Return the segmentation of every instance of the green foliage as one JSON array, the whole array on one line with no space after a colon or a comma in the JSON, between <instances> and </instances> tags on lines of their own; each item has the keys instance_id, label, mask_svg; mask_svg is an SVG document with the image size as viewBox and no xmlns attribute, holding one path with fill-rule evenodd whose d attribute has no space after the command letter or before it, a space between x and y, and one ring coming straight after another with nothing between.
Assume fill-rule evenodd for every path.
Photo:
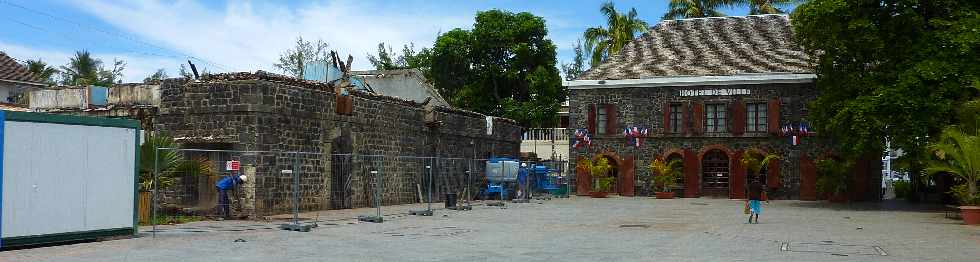
<instances>
[{"instance_id":1,"label":"green foliage","mask_svg":"<svg viewBox=\"0 0 980 262\"><path fill-rule=\"evenodd\" d=\"M969 206L980 206L980 195L970 192L970 187L966 184L961 184L951 188L950 192L953 196L957 198L960 205Z\"/></svg>"},{"instance_id":2,"label":"green foliage","mask_svg":"<svg viewBox=\"0 0 980 262\"><path fill-rule=\"evenodd\" d=\"M953 121L953 108L977 94L970 88L980 86L980 23L979 3L974 1L938 0L929 1L911 0L876 1L841 0L811 0L797 7L792 16L795 35L805 50L816 60L817 86L822 94L810 106L810 118L819 132L836 140L845 154L851 155L880 150L884 135L891 137L893 145L903 148L911 148L922 142L922 138L935 135L946 125Z\"/></svg>"},{"instance_id":3,"label":"green foliage","mask_svg":"<svg viewBox=\"0 0 980 262\"><path fill-rule=\"evenodd\" d=\"M490 115L510 118L527 127L539 127L553 122L561 101L565 96L556 64L556 47L548 38L544 19L525 12L518 13L496 10L477 12L475 23L472 30L454 29L439 36L431 52L430 69L427 73L436 89L456 107Z\"/></svg>"},{"instance_id":4,"label":"green foliage","mask_svg":"<svg viewBox=\"0 0 980 262\"><path fill-rule=\"evenodd\" d=\"M670 0L668 12L663 15L662 20L710 17L721 17L726 15L718 10L723 7L732 7L735 1L727 0Z\"/></svg>"},{"instance_id":5,"label":"green foliage","mask_svg":"<svg viewBox=\"0 0 980 262\"><path fill-rule=\"evenodd\" d=\"M423 48L419 51L414 51L414 42L403 46L402 53L400 56L394 51L390 45L386 46L383 42L378 44L378 55L376 56L369 54L367 58L376 70L391 70L396 69L419 68L424 71L428 71L431 50L427 48Z\"/></svg>"},{"instance_id":6,"label":"green foliage","mask_svg":"<svg viewBox=\"0 0 980 262\"><path fill-rule=\"evenodd\" d=\"M683 163L679 160L674 160L667 162L660 158L652 160L649 166L652 174L651 179L651 185L662 188L663 192L670 192L670 188L676 183L678 176L679 178L682 174Z\"/></svg>"},{"instance_id":7,"label":"green foliage","mask_svg":"<svg viewBox=\"0 0 980 262\"><path fill-rule=\"evenodd\" d=\"M45 62L39 59L35 60L30 60L26 61L25 65L32 74L40 80L47 84L54 84L55 82L53 78L55 74L59 72L56 68L50 66Z\"/></svg>"},{"instance_id":8,"label":"green foliage","mask_svg":"<svg viewBox=\"0 0 980 262\"><path fill-rule=\"evenodd\" d=\"M802 0L738 0L734 1L738 5L744 5L748 6L750 11L749 15L772 14L780 14L785 13L785 9L791 5L804 1Z\"/></svg>"},{"instance_id":9,"label":"green foliage","mask_svg":"<svg viewBox=\"0 0 980 262\"><path fill-rule=\"evenodd\" d=\"M930 176L937 174L944 173L951 174L961 181L966 187L966 192L957 194L961 202L969 203L979 197L977 183L980 182L980 137L977 136L978 130L970 130L972 133L964 132L960 126L949 126L944 129L939 138L928 146L928 149L935 157L926 163L925 173Z\"/></svg>"},{"instance_id":10,"label":"green foliage","mask_svg":"<svg viewBox=\"0 0 980 262\"><path fill-rule=\"evenodd\" d=\"M840 161L833 159L824 159L816 161L816 167L818 175L816 183L817 191L826 194L838 194L846 192L851 181L850 171L853 163L850 161Z\"/></svg>"},{"instance_id":11,"label":"green foliage","mask_svg":"<svg viewBox=\"0 0 980 262\"><path fill-rule=\"evenodd\" d=\"M76 52L67 65L61 67L61 77L63 85L74 86L82 86L95 85L108 87L115 83L121 82L122 72L127 64L124 61L114 60L111 69L106 69L101 60L91 56L91 53L86 50Z\"/></svg>"},{"instance_id":12,"label":"green foliage","mask_svg":"<svg viewBox=\"0 0 980 262\"><path fill-rule=\"evenodd\" d=\"M327 64L330 59L330 54L327 43L319 39L314 42L305 41L302 37L298 37L295 46L282 52L279 58L279 63L274 64L274 66L289 75L299 78L303 78L303 73L307 63L316 62L320 62Z\"/></svg>"},{"instance_id":13,"label":"green foliage","mask_svg":"<svg viewBox=\"0 0 980 262\"><path fill-rule=\"evenodd\" d=\"M154 189L154 171L158 168L159 172L157 176L158 185L157 189L165 189L174 185L180 176L210 176L214 174L210 164L206 159L185 160L175 150L156 150L159 148L177 148L177 143L172 139L168 137L158 136L147 136L145 141L140 147L140 162L139 183L141 192Z\"/></svg>"},{"instance_id":14,"label":"green foliage","mask_svg":"<svg viewBox=\"0 0 980 262\"><path fill-rule=\"evenodd\" d=\"M904 199L907 198L913 194L912 184L908 181L903 180L899 180L894 182L893 185L895 192L896 198Z\"/></svg>"},{"instance_id":15,"label":"green foliage","mask_svg":"<svg viewBox=\"0 0 980 262\"><path fill-rule=\"evenodd\" d=\"M561 67L565 77L565 79L570 81L575 79L585 71L584 57L584 53L582 45L581 40L577 40L576 44L573 48L575 54L571 63L562 64Z\"/></svg>"},{"instance_id":16,"label":"green foliage","mask_svg":"<svg viewBox=\"0 0 980 262\"><path fill-rule=\"evenodd\" d=\"M147 77L142 81L145 83L156 83L161 81L169 77L164 69L160 68L162 69L159 69L153 74Z\"/></svg>"},{"instance_id":17,"label":"green foliage","mask_svg":"<svg viewBox=\"0 0 980 262\"><path fill-rule=\"evenodd\" d=\"M144 223L140 223L141 226L156 225L170 225L181 224L200 221L204 220L204 216L180 215L159 215L152 220L156 221L148 221Z\"/></svg>"},{"instance_id":18,"label":"green foliage","mask_svg":"<svg viewBox=\"0 0 980 262\"><path fill-rule=\"evenodd\" d=\"M771 153L767 154L763 154L753 150L749 150L744 153L739 161L743 167L745 167L749 174L754 177L761 175L761 171L763 168L768 166L771 161L776 161L781 159L779 156Z\"/></svg>"},{"instance_id":19,"label":"green foliage","mask_svg":"<svg viewBox=\"0 0 980 262\"><path fill-rule=\"evenodd\" d=\"M600 12L605 16L607 21L606 28L598 27L589 28L584 32L585 46L585 50L591 54L590 66L595 67L610 56L619 52L624 46L635 38L635 34L648 31L648 24L639 18L635 8L631 8L629 12L625 14L619 13L612 2L606 2L600 6Z\"/></svg>"},{"instance_id":20,"label":"green foliage","mask_svg":"<svg viewBox=\"0 0 980 262\"><path fill-rule=\"evenodd\" d=\"M597 161L592 161L588 158L582 157L576 162L576 169L580 171L588 172L593 179L592 188L593 192L605 192L611 189L612 184L614 181L614 177L609 176L609 172L612 168L607 158L601 156Z\"/></svg>"}]
</instances>

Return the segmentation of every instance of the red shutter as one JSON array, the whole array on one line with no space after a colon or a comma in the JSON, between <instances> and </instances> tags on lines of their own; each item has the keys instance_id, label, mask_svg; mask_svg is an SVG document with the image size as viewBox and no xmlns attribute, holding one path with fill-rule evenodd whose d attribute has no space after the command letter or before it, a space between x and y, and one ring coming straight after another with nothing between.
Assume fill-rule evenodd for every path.
<instances>
[{"instance_id":1,"label":"red shutter","mask_svg":"<svg viewBox=\"0 0 980 262\"><path fill-rule=\"evenodd\" d=\"M816 172L814 160L809 159L806 153L800 153L800 200L810 201L817 200L816 183Z\"/></svg>"},{"instance_id":2,"label":"red shutter","mask_svg":"<svg viewBox=\"0 0 980 262\"><path fill-rule=\"evenodd\" d=\"M747 171L745 167L741 164L741 158L743 154L747 153L742 151L737 151L732 158L732 173L731 178L729 182L731 191L730 192L730 198L735 199L742 199L746 198L745 193L746 191L745 182L747 178Z\"/></svg>"},{"instance_id":3,"label":"red shutter","mask_svg":"<svg viewBox=\"0 0 980 262\"><path fill-rule=\"evenodd\" d=\"M703 103L699 102L695 102L693 106L692 126L692 130L694 134L699 135L703 133L704 125L704 114Z\"/></svg>"},{"instance_id":4,"label":"red shutter","mask_svg":"<svg viewBox=\"0 0 980 262\"><path fill-rule=\"evenodd\" d=\"M781 184L780 171L780 160L775 160L768 163L766 179L767 177L767 186L771 189L779 188Z\"/></svg>"},{"instance_id":5,"label":"red shutter","mask_svg":"<svg viewBox=\"0 0 980 262\"><path fill-rule=\"evenodd\" d=\"M746 106L744 101L739 100L734 103L732 133L736 136L740 136L744 133L746 121Z\"/></svg>"},{"instance_id":6,"label":"red shutter","mask_svg":"<svg viewBox=\"0 0 980 262\"><path fill-rule=\"evenodd\" d=\"M663 134L667 134L671 133L670 118L671 111L670 110L670 103L665 103L663 106Z\"/></svg>"},{"instance_id":7,"label":"red shutter","mask_svg":"<svg viewBox=\"0 0 980 262\"><path fill-rule=\"evenodd\" d=\"M576 189L577 195L588 195L591 190L591 177L588 170L581 169L576 167ZM580 158L584 158L581 155Z\"/></svg>"},{"instance_id":8,"label":"red shutter","mask_svg":"<svg viewBox=\"0 0 980 262\"><path fill-rule=\"evenodd\" d=\"M618 167L622 170L621 174L620 179L617 184L621 186L620 187L619 194L623 196L634 196L635 184L634 160L634 156L628 156L623 159L622 166Z\"/></svg>"},{"instance_id":9,"label":"red shutter","mask_svg":"<svg viewBox=\"0 0 980 262\"><path fill-rule=\"evenodd\" d=\"M691 198L699 196L700 184L700 179L698 175L698 169L699 165L698 161L697 156L693 151L689 149L685 149L683 157L683 172L685 177L684 182L685 188L684 193L684 197Z\"/></svg>"},{"instance_id":10,"label":"red shutter","mask_svg":"<svg viewBox=\"0 0 980 262\"><path fill-rule=\"evenodd\" d=\"M689 126L690 128L690 123L691 119L689 109L689 103L684 103L681 107L682 115L682 119L679 121L681 125L681 132L682 134L686 134L690 133Z\"/></svg>"},{"instance_id":11,"label":"red shutter","mask_svg":"<svg viewBox=\"0 0 980 262\"><path fill-rule=\"evenodd\" d=\"M596 133L596 104L595 106L594 104L589 106L587 114L587 129L590 135L595 135Z\"/></svg>"},{"instance_id":12,"label":"red shutter","mask_svg":"<svg viewBox=\"0 0 980 262\"><path fill-rule=\"evenodd\" d=\"M612 135L618 133L618 126L616 120L617 120L616 109L615 105L611 104L607 104L605 107L607 111L607 118L606 129L605 131L607 135Z\"/></svg>"},{"instance_id":13,"label":"red shutter","mask_svg":"<svg viewBox=\"0 0 980 262\"><path fill-rule=\"evenodd\" d=\"M771 98L768 103L768 121L767 123L768 127L768 131L772 134L778 134L780 129L780 111L779 113L780 105L779 98Z\"/></svg>"}]
</instances>

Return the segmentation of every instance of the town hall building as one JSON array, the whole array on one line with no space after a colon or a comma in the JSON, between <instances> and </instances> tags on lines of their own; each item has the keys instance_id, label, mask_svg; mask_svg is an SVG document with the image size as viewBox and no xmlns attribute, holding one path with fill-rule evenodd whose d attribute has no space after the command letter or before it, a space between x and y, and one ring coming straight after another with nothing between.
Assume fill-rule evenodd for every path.
<instances>
[{"instance_id":1,"label":"town hall building","mask_svg":"<svg viewBox=\"0 0 980 262\"><path fill-rule=\"evenodd\" d=\"M575 80L564 82L569 90L569 128L577 130L579 144L569 148L570 160L586 157L593 159L606 158L613 164L616 181L612 191L624 196L651 195L649 163L656 158L683 161L683 175L675 190L682 197L702 197L743 198L748 177L738 160L747 152L774 153L782 158L766 167L762 178L774 198L817 200L815 160L834 155L829 141L817 135L808 121L808 105L818 94L811 60L794 38L789 17L785 15L758 15L752 16L701 18L663 21L610 57ZM856 163L851 200L872 200L878 195L868 189L879 182L877 154ZM591 189L591 180L586 172L576 174L577 193L586 195Z\"/></svg>"}]
</instances>

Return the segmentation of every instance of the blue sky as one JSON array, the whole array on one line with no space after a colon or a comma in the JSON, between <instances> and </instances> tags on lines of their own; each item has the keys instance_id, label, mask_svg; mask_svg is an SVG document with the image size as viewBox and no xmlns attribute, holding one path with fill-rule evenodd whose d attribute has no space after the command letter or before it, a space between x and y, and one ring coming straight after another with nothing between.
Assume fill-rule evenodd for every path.
<instances>
[{"instance_id":1,"label":"blue sky","mask_svg":"<svg viewBox=\"0 0 980 262\"><path fill-rule=\"evenodd\" d=\"M530 12L546 19L550 37L559 49L558 63L568 62L573 54L572 47L586 27L603 26L604 20L598 10L603 1L524 1L512 0L490 1L424 1L416 0L394 1L199 1L187 0L165 1L63 0L0 0L0 50L20 60L41 59L56 65L64 65L75 50L87 49L108 64L114 59L125 60L128 65L123 78L128 82L139 81L161 67L174 76L179 65L189 59L199 66L215 72L267 70L271 72L280 52L290 47L299 35L307 39L321 38L342 55L351 54L355 58L354 69L371 69L365 55L376 52L377 43L385 42L398 49L403 44L414 43L416 47L431 46L438 33L457 28L470 28L477 10L499 9L517 12ZM641 17L653 26L667 9L667 0L653 1L615 1L617 8L624 12L634 6ZM746 15L746 8L724 9L727 15Z\"/></svg>"}]
</instances>

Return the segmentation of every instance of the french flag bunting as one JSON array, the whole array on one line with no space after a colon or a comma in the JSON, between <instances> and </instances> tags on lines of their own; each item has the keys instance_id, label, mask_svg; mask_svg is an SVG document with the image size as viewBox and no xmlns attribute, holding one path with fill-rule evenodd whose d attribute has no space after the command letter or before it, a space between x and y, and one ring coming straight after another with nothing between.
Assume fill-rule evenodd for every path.
<instances>
[{"instance_id":1,"label":"french flag bunting","mask_svg":"<svg viewBox=\"0 0 980 262\"><path fill-rule=\"evenodd\" d=\"M800 137L795 135L793 136L791 136L791 144L795 146L800 144Z\"/></svg>"}]
</instances>

